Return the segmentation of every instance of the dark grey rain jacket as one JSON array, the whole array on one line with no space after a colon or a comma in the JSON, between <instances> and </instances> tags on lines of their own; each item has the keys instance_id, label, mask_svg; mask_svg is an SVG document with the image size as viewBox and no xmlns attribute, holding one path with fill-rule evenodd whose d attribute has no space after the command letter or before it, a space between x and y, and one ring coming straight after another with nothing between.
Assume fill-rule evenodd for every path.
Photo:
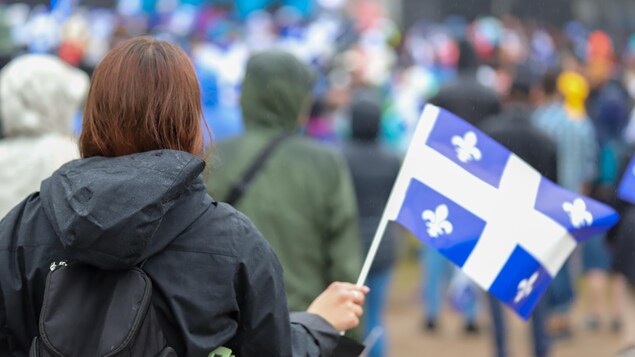
<instances>
[{"instance_id":1,"label":"dark grey rain jacket","mask_svg":"<svg viewBox=\"0 0 635 357\"><path fill-rule=\"evenodd\" d=\"M339 335L328 323L315 315L303 313L290 317L284 290L282 269L270 246L246 217L228 205L217 203L206 193L201 175L205 165L203 160L183 152L165 150L114 158L96 157L69 162L42 183L40 192L32 194L10 212L0 223L0 356L25 356L37 330L46 277L52 262L66 261L86 263L104 269L128 269L147 260L143 268L153 282L153 303L169 344L182 356L206 356L218 346L230 347L237 356L304 356L330 355Z\"/></svg>"}]
</instances>

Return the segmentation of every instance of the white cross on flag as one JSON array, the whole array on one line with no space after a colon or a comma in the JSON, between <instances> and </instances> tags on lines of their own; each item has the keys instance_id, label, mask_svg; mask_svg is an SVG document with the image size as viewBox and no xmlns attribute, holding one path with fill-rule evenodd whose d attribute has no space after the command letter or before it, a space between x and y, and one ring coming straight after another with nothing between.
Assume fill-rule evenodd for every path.
<instances>
[{"instance_id":1,"label":"white cross on flag","mask_svg":"<svg viewBox=\"0 0 635 357\"><path fill-rule=\"evenodd\" d=\"M384 214L382 225L388 220L397 221L425 243L433 247L463 270L472 280L506 304L524 318L528 317L551 281L579 242L608 229L617 222L618 216L614 210L596 201L565 190L543 177L534 169L504 147L455 115L434 106L427 105L416 129Z\"/></svg>"}]
</instances>

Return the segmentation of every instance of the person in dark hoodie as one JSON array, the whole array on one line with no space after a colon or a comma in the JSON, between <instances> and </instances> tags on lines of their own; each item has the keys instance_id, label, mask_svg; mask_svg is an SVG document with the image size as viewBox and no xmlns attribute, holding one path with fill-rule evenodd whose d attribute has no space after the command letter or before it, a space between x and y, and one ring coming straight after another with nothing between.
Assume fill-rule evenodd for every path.
<instances>
[{"instance_id":1,"label":"person in dark hoodie","mask_svg":"<svg viewBox=\"0 0 635 357\"><path fill-rule=\"evenodd\" d=\"M473 125L478 127L485 119L497 114L500 112L500 101L497 94L494 90L483 85L477 78L477 73L479 66L479 61L476 53L472 45L466 39L459 42L459 50L458 73L457 78L443 85L437 94L429 102L443 108L455 114L471 123Z\"/></svg>"},{"instance_id":2,"label":"person in dark hoodie","mask_svg":"<svg viewBox=\"0 0 635 357\"><path fill-rule=\"evenodd\" d=\"M620 347L623 351L616 355L616 357L631 357L635 356L635 259L633 259L633 253L635 250L635 241L634 237L635 231L635 204L621 199L617 194L616 190L610 204L619 212L621 218L617 225L607 234L606 238L612 253L612 267L613 272L618 274L622 280L623 287L622 291L617 292L618 298L622 298L622 319L623 327L621 331L621 336ZM620 168L618 172L618 177L623 177L628 174L628 170L631 159L635 153L635 147L631 146L627 156L619 164Z\"/></svg>"},{"instance_id":3,"label":"person in dark hoodie","mask_svg":"<svg viewBox=\"0 0 635 357\"><path fill-rule=\"evenodd\" d=\"M234 201L237 208L253 221L274 249L285 271L285 283L290 310L304 311L315 297L333 281L355 281L361 270L361 246L359 241L355 195L349 170L343 157L335 150L296 133L306 121L312 101L314 77L309 67L288 52L268 50L253 55L248 62L242 88L240 103L246 130L241 136L217 143L218 160L213 161L211 176L207 183L209 193L220 200ZM244 188L244 181L254 162L263 162L259 155L277 140L278 145L255 173L248 187ZM235 198L236 187L241 187L242 196ZM362 339L358 329L351 336Z\"/></svg>"},{"instance_id":4,"label":"person in dark hoodie","mask_svg":"<svg viewBox=\"0 0 635 357\"><path fill-rule=\"evenodd\" d=\"M344 283L335 283L320 295L304 313L289 315L281 267L272 249L249 220L230 206L216 202L207 194L201 175L205 167L200 91L192 65L184 52L173 44L141 36L124 42L107 54L95 70L87 101L79 147L82 158L64 165L43 182L39 191L28 196L0 221L0 356L27 356L31 342L38 333L38 318L42 308L45 281L51 263L61 261L84 263L104 270L130 269L141 263L153 286L152 302L167 342L181 356L205 356L221 345L230 348L236 356L329 356L339 339L339 331L358 325L367 289Z\"/></svg>"},{"instance_id":5,"label":"person in dark hoodie","mask_svg":"<svg viewBox=\"0 0 635 357\"><path fill-rule=\"evenodd\" d=\"M628 123L631 100L627 91L620 80L612 77L612 63L590 63L587 75L590 81L591 89L586 102L586 108L595 129L598 150L597 177L591 183L590 196L602 202L611 203L620 180L620 164L629 158L629 148L624 133ZM604 234L588 239L582 246L582 264L586 281L585 286L587 302L586 321L587 328L598 331L604 323L610 323L610 328L616 332L621 328L622 320L621 302L609 298L608 291L613 296L621 296L624 289L623 281L613 275L611 271L612 260L610 252L606 244Z\"/></svg>"},{"instance_id":6,"label":"person in dark hoodie","mask_svg":"<svg viewBox=\"0 0 635 357\"><path fill-rule=\"evenodd\" d=\"M557 182L557 153L555 143L544 133L532 125L532 110L530 95L532 87L531 75L528 69L521 67L517 71L502 113L483 122L481 128L489 136L503 145L550 180ZM550 339L546 329L546 298L542 300L533 311L532 320L533 345L535 357L545 357L549 355L550 345ZM494 339L497 357L507 357L506 331L501 303L490 295L489 299L494 329Z\"/></svg>"},{"instance_id":7,"label":"person in dark hoodie","mask_svg":"<svg viewBox=\"0 0 635 357\"><path fill-rule=\"evenodd\" d=\"M350 110L351 128L351 139L343 146L343 152L351 170L357 201L359 224L364 253L368 251L382 215L400 168L400 159L382 147L378 139L380 133L381 117L381 108L371 98L358 98L352 105ZM375 345L370 349L369 356L377 357L386 355L386 335L383 331L383 314L390 283L391 273L396 260L395 226L390 226L384 236L368 275L367 284L371 290L366 299L366 335L370 336L372 332L378 336Z\"/></svg>"}]
</instances>

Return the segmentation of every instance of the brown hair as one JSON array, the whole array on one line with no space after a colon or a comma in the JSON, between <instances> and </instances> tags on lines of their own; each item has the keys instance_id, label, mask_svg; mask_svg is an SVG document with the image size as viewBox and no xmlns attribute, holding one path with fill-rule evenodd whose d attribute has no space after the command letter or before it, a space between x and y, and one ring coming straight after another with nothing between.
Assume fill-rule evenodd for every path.
<instances>
[{"instance_id":1,"label":"brown hair","mask_svg":"<svg viewBox=\"0 0 635 357\"><path fill-rule=\"evenodd\" d=\"M204 147L200 90L193 66L186 54L177 45L147 37L138 37L123 42L108 53L94 71L85 107L82 132L79 141L79 146L82 157L102 156L111 157L161 149L168 149L184 151L196 155L203 155Z\"/></svg>"}]
</instances>

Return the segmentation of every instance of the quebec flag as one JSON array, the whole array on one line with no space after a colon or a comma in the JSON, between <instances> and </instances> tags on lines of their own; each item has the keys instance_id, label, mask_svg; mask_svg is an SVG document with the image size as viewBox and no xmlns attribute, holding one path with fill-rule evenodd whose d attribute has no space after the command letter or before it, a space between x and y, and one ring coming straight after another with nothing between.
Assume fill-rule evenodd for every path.
<instances>
[{"instance_id":1,"label":"quebec flag","mask_svg":"<svg viewBox=\"0 0 635 357\"><path fill-rule=\"evenodd\" d=\"M617 193L617 197L632 204L635 204L635 157L633 157L629 163L627 168L621 181L618 187Z\"/></svg>"},{"instance_id":2,"label":"quebec flag","mask_svg":"<svg viewBox=\"0 0 635 357\"><path fill-rule=\"evenodd\" d=\"M541 176L538 172L504 147L455 115L429 104L425 109L415 131L404 162L386 208L384 219L398 222L425 243L434 248L462 269L466 275L526 319L530 317L533 309L561 267L580 242L610 228L618 219L617 213L604 204L568 191Z\"/></svg>"}]
</instances>

